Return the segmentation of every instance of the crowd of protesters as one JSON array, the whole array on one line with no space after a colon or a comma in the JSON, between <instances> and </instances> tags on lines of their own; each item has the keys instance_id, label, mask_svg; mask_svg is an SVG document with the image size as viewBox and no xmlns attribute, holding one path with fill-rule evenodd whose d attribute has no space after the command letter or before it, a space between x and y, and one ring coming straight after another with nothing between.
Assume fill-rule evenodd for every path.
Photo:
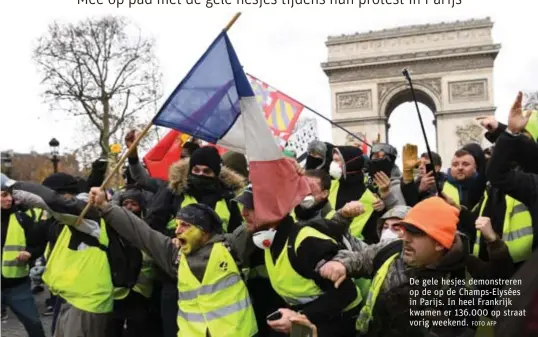
<instances>
[{"instance_id":1,"label":"crowd of protesters","mask_svg":"<svg viewBox=\"0 0 538 337\"><path fill-rule=\"evenodd\" d=\"M305 166L296 163L297 173L308 178L313 192L278 222L260 224L256 220L253 189L249 182L247 157L230 151L221 156L214 147L185 143L180 159L170 167L167 182L150 176L133 150L124 174L126 185L112 192L100 189L106 170L106 162L96 160L90 177L84 179L56 172L40 184L1 178L2 260L2 305L11 309L31 337L46 336L39 315L52 315L54 337L176 337L268 337L287 336L298 327L311 328L311 335L323 337L388 336L538 336L538 305L536 257L538 218L538 112L522 111L520 93L510 112L507 126L491 116L478 119L492 145L485 150L478 144L469 144L454 152L452 158L442 158L434 152L419 154L415 145L407 144L401 150L383 142L374 144L367 155L354 145L336 145L316 140L309 144ZM50 292L46 312L39 314L32 293L45 289ZM89 202L93 206L80 222L78 216ZM126 146L131 146L136 135L132 132L125 138ZM400 150L402 162L396 162Z\"/></svg>"}]
</instances>

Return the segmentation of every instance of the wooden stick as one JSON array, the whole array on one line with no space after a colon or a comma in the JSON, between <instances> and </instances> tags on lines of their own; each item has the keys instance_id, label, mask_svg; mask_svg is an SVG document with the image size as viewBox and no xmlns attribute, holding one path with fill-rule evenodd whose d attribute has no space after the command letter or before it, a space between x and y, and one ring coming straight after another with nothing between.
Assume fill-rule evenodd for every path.
<instances>
[{"instance_id":1,"label":"wooden stick","mask_svg":"<svg viewBox=\"0 0 538 337\"><path fill-rule=\"evenodd\" d=\"M130 156L133 151L138 145L143 137L146 135L153 125L151 120L145 127L140 134L136 137L134 141L127 151L122 155L113 171L107 176L103 182L100 187L103 191L104 188L110 181L123 165L126 159ZM80 224L82 220L89 210L92 204L88 203L83 210L77 219L76 225ZM229 22L226 26L224 30L227 31L230 29L237 20L241 14L241 12L237 12L234 16Z\"/></svg>"},{"instance_id":2,"label":"wooden stick","mask_svg":"<svg viewBox=\"0 0 538 337\"><path fill-rule=\"evenodd\" d=\"M227 31L230 29L240 16L241 14L241 12L237 12L234 16L229 22L226 26L224 30Z\"/></svg>"}]
</instances>

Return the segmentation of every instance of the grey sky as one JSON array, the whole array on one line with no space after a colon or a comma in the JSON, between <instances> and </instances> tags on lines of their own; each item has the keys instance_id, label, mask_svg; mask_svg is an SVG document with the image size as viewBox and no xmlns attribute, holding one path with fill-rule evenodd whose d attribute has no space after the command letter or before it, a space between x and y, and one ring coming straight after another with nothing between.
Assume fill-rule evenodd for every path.
<instances>
[{"instance_id":1,"label":"grey sky","mask_svg":"<svg viewBox=\"0 0 538 337\"><path fill-rule=\"evenodd\" d=\"M59 139L63 149L76 147L78 139L74 126L75 121L66 118L65 114L50 112L39 96L42 90L31 55L34 42L53 20L72 21L95 15L111 14L127 16L141 27L144 32L157 38L157 54L164 77L165 97L169 94L237 10L244 12L229 34L245 70L298 100L325 114L330 115L330 97L328 81L319 64L326 60L327 53L324 43L328 35L368 31L405 25L460 20L490 16L495 23L493 31L495 42L503 45L495 65L494 92L498 119L506 121L507 111L518 89L530 90L538 89L536 78L538 74L538 50L533 40L538 2L531 0L462 0L462 4L453 8L449 5L420 5L383 6L373 5L360 8L356 5L304 5L291 9L283 5L265 6L261 9L247 6L219 6L209 9L202 5L156 5L139 5L130 9L126 7L118 9L111 5L77 5L77 0L3 1L0 17L3 47L0 56L2 107L2 131L0 135L0 149L48 151L48 140L52 137ZM390 120L392 141L400 150L404 142L416 143L422 140L413 104L406 104L399 107ZM331 132L327 122L319 121L320 131L324 140L330 140ZM425 123L431 125L431 115L428 111Z\"/></svg>"}]
</instances>

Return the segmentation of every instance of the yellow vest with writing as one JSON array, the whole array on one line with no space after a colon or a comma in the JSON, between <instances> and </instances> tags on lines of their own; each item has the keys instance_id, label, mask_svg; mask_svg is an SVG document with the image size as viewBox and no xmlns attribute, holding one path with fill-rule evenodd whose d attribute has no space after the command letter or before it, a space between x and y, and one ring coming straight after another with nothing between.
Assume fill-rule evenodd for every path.
<instances>
[{"instance_id":1,"label":"yellow vest with writing","mask_svg":"<svg viewBox=\"0 0 538 337\"><path fill-rule=\"evenodd\" d=\"M311 227L306 226L301 228L296 238L294 243L286 242L282 251L274 262L270 249L264 250L265 258L265 263L271 284L275 291L291 306L300 305L304 305L315 300L323 294L323 290L311 279L307 279L295 271L288 257L288 244L293 244L294 250L297 250L303 240L309 237L313 237L334 242L334 240L328 236ZM362 298L359 289L357 289L357 296L344 311L350 310L355 307L360 303Z\"/></svg>"},{"instance_id":2,"label":"yellow vest with writing","mask_svg":"<svg viewBox=\"0 0 538 337\"><path fill-rule=\"evenodd\" d=\"M362 232L365 226L373 212L374 211L373 204L375 202L376 198L372 192L367 188L359 200L362 204L364 208L364 213L354 218L350 226L350 233L355 237L362 239L363 237ZM333 209L336 209L336 202L338 191L340 184L339 180L332 180L331 187L329 193L329 201Z\"/></svg>"},{"instance_id":3,"label":"yellow vest with writing","mask_svg":"<svg viewBox=\"0 0 538 337\"><path fill-rule=\"evenodd\" d=\"M68 247L72 235L70 229L65 226L59 236L49 257L43 278L52 293L61 297L73 306L81 310L94 313L110 313L113 308L113 287L110 269L106 253L97 247L90 247L82 244L80 250L73 250ZM101 219L99 243L108 247L108 238L105 226L105 222Z\"/></svg>"},{"instance_id":4,"label":"yellow vest with writing","mask_svg":"<svg viewBox=\"0 0 538 337\"><path fill-rule=\"evenodd\" d=\"M179 330L178 337L206 337L208 331L211 336L226 337L250 337L256 335L258 330L255 316L248 291L236 263L227 248L221 243L215 243L212 248L211 254L206 267L202 282L194 276L189 266L187 258L183 255L180 256L178 271L178 311L177 322Z\"/></svg>"},{"instance_id":5,"label":"yellow vest with writing","mask_svg":"<svg viewBox=\"0 0 538 337\"><path fill-rule=\"evenodd\" d=\"M223 224L223 228L224 232L227 232L229 221L231 215L226 202L223 198L216 203L214 210L219 216ZM184 194L184 199L180 206L182 208L188 205L198 203L196 199L190 195ZM167 228L170 229L175 229L176 227L175 217L169 221Z\"/></svg>"},{"instance_id":6,"label":"yellow vest with writing","mask_svg":"<svg viewBox=\"0 0 538 337\"><path fill-rule=\"evenodd\" d=\"M532 218L526 206L510 196L506 195L505 199L506 207L502 233L502 239L507 246L511 257L514 263L524 261L528 259L532 253L533 233ZM477 230L475 243L473 249L473 255L479 257L480 243L481 232ZM481 206L479 215L482 216L486 204L488 199L487 191Z\"/></svg>"},{"instance_id":7,"label":"yellow vest with writing","mask_svg":"<svg viewBox=\"0 0 538 337\"><path fill-rule=\"evenodd\" d=\"M5 244L3 248L2 259L2 276L6 278L21 278L27 276L29 272L29 268L27 262L18 260L16 259L20 252L26 250L26 238L24 230L20 224L15 213L11 213L8 224L8 228L6 236Z\"/></svg>"}]
</instances>

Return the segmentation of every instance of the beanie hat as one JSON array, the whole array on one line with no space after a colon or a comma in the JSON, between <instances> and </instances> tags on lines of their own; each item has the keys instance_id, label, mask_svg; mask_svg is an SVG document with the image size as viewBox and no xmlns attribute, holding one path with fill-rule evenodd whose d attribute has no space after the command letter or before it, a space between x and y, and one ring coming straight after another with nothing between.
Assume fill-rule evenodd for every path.
<instances>
[{"instance_id":1,"label":"beanie hat","mask_svg":"<svg viewBox=\"0 0 538 337\"><path fill-rule=\"evenodd\" d=\"M120 193L119 201L120 205L126 200L132 200L138 203L141 208L145 208L145 201L144 196L141 190L132 188L133 189L128 189Z\"/></svg>"},{"instance_id":2,"label":"beanie hat","mask_svg":"<svg viewBox=\"0 0 538 337\"><path fill-rule=\"evenodd\" d=\"M249 174L248 169L248 164L245 155L237 152L229 151L222 155L223 164L227 167L240 174L244 177L247 178Z\"/></svg>"},{"instance_id":3,"label":"beanie hat","mask_svg":"<svg viewBox=\"0 0 538 337\"><path fill-rule=\"evenodd\" d=\"M41 184L59 193L67 193L75 195L79 193L79 180L73 176L65 173L59 172L61 173L55 173L47 177Z\"/></svg>"},{"instance_id":4,"label":"beanie hat","mask_svg":"<svg viewBox=\"0 0 538 337\"><path fill-rule=\"evenodd\" d=\"M449 205L446 201L439 197L432 197L424 200L415 205L407 214L405 218L402 222L407 230L411 232L418 230L423 232L447 249L451 248L456 237L457 225L459 221L459 210L454 207Z\"/></svg>"},{"instance_id":5,"label":"beanie hat","mask_svg":"<svg viewBox=\"0 0 538 337\"><path fill-rule=\"evenodd\" d=\"M378 221L378 225L377 230L378 228L378 234L382 229L386 219L398 219L403 220L411 209L411 207L404 205L396 205L381 216Z\"/></svg>"},{"instance_id":6,"label":"beanie hat","mask_svg":"<svg viewBox=\"0 0 538 337\"><path fill-rule=\"evenodd\" d=\"M220 173L222 164L222 160L216 148L207 146L209 147L202 147L194 151L191 156L189 162L189 173L195 165L203 165L209 167L215 174L217 177Z\"/></svg>"},{"instance_id":7,"label":"beanie hat","mask_svg":"<svg viewBox=\"0 0 538 337\"><path fill-rule=\"evenodd\" d=\"M189 204L178 211L176 218L197 227L206 232L211 233L222 233L222 222L220 218L214 210L208 206L203 204Z\"/></svg>"}]
</instances>

